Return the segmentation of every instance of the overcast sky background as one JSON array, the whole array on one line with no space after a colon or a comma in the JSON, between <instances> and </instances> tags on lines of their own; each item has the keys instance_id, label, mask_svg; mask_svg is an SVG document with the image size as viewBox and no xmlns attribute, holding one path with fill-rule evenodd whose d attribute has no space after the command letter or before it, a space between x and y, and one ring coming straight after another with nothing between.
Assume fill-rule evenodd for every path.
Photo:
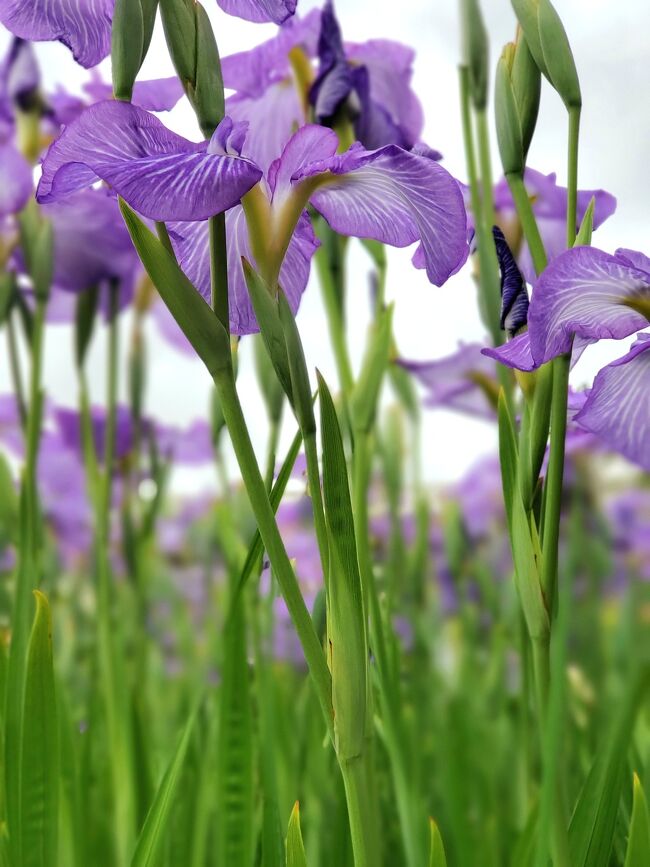
<instances>
[{"instance_id":1,"label":"overcast sky background","mask_svg":"<svg viewBox=\"0 0 650 867\"><path fill-rule=\"evenodd\" d=\"M606 189L618 197L618 212L595 234L594 244L610 252L620 245L649 252L650 148L650 3L646 0L555 0L573 49L581 82L584 102L579 173L580 187ZM453 0L338 0L337 9L345 39L393 38L412 46L416 52L414 86L424 106L426 121L424 140L444 153L444 165L459 179L466 180L458 101L457 66L459 58L458 11ZM396 301L395 324L398 345L405 356L421 359L439 358L453 351L460 342L482 340L485 333L476 311L475 290L467 268L438 289L410 265L411 250L389 250L388 297ZM207 411L210 381L200 362L181 356L159 339L153 326L149 330L150 371L147 410L166 422L188 423ZM492 425L443 411L425 413L424 470L428 482L437 483L458 479L475 460L496 448L496 431ZM556 171L562 184L566 181L566 116L560 100L545 84L537 129L529 157L530 166L545 172ZM333 385L337 382L315 273L304 295L298 320L312 370L317 365ZM76 404L70 329L58 326L47 333L45 379L49 394L60 404ZM369 319L368 258L356 242L351 244L348 317L353 359L358 364ZM213 21L222 56L253 46L272 35L275 27L241 22L222 13L213 0L202 0ZM250 341L242 341L239 385L256 446L263 455L266 423L252 368ZM77 91L86 75L61 44L38 45L47 89L58 83ZM502 45L514 37L515 19L508 0L483 0L482 6L491 41L491 69L495 67ZM590 347L574 372L574 384L588 384L602 364L625 353L630 340ZM159 24L141 78L173 74ZM103 401L105 340L98 335L89 360L94 401ZM190 138L200 138L190 108L184 104L163 120ZM176 474L177 485L188 491L210 485L208 474L185 471ZM9 388L4 344L0 349L0 389ZM293 435L293 419L285 427L283 442L287 445ZM320 5L312 0L299 0L299 12ZM122 321L123 348L130 328L126 316ZM494 173L498 176L497 148L493 141ZM9 41L2 32L2 49Z\"/></svg>"}]
</instances>

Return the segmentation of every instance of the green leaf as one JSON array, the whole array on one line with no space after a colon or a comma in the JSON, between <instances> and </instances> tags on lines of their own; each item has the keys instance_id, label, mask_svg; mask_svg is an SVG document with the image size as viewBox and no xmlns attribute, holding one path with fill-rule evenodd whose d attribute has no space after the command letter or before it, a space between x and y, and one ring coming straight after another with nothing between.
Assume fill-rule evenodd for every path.
<instances>
[{"instance_id":1,"label":"green leaf","mask_svg":"<svg viewBox=\"0 0 650 867\"><path fill-rule=\"evenodd\" d=\"M0 548L8 542L17 540L18 524L19 501L10 467L4 455L0 452Z\"/></svg>"},{"instance_id":2,"label":"green leaf","mask_svg":"<svg viewBox=\"0 0 650 867\"><path fill-rule=\"evenodd\" d=\"M433 818L430 818L430 846L429 867L447 867L447 862L442 839L439 829Z\"/></svg>"},{"instance_id":3,"label":"green leaf","mask_svg":"<svg viewBox=\"0 0 650 867\"><path fill-rule=\"evenodd\" d=\"M257 321L270 359L279 381L293 406L292 382L284 330L281 320L277 301L273 296L265 281L254 270L244 258L242 264L249 293Z\"/></svg>"},{"instance_id":4,"label":"green leaf","mask_svg":"<svg viewBox=\"0 0 650 867\"><path fill-rule=\"evenodd\" d=\"M232 364L229 336L209 306L181 270L174 258L124 201L120 198L120 206L125 223L142 262L157 290L183 332L213 377L220 370L228 369Z\"/></svg>"},{"instance_id":5,"label":"green leaf","mask_svg":"<svg viewBox=\"0 0 650 867\"><path fill-rule=\"evenodd\" d=\"M292 810L289 821L286 842L286 867L307 867L306 855L301 832L299 808L299 802L296 801Z\"/></svg>"},{"instance_id":6,"label":"green leaf","mask_svg":"<svg viewBox=\"0 0 650 867\"><path fill-rule=\"evenodd\" d=\"M194 88L188 87L188 95L196 114L201 130L206 138L210 137L224 116L225 111L224 88L219 54L211 23L207 13L199 2L194 2L196 22L196 76Z\"/></svg>"},{"instance_id":7,"label":"green leaf","mask_svg":"<svg viewBox=\"0 0 650 867\"><path fill-rule=\"evenodd\" d=\"M280 292L279 299L279 315L284 332L288 362L290 372L294 411L305 440L316 431L312 391L301 338L294 317L284 293Z\"/></svg>"},{"instance_id":8,"label":"green leaf","mask_svg":"<svg viewBox=\"0 0 650 867\"><path fill-rule=\"evenodd\" d=\"M580 85L574 59L565 29L557 12L549 0L538 0L538 29L541 47L550 82L568 108L579 108L582 102Z\"/></svg>"},{"instance_id":9,"label":"green leaf","mask_svg":"<svg viewBox=\"0 0 650 867\"><path fill-rule=\"evenodd\" d=\"M323 488L325 512L330 544L329 612L329 647L337 754L343 759L355 757L361 754L366 724L367 684L367 642L362 590L358 562L345 452L337 414L327 385L319 372L318 376L321 413L321 438L323 450Z\"/></svg>"},{"instance_id":10,"label":"green leaf","mask_svg":"<svg viewBox=\"0 0 650 867\"><path fill-rule=\"evenodd\" d=\"M535 543L536 531L530 524L521 497L518 481L518 456L514 429L503 391L499 395L498 409L499 429L499 451L501 467L504 500L511 541L517 589L529 633L532 638L540 638L548 633L549 620L541 589L538 565L538 554ZM532 514L529 520L534 521Z\"/></svg>"},{"instance_id":11,"label":"green leaf","mask_svg":"<svg viewBox=\"0 0 650 867\"><path fill-rule=\"evenodd\" d=\"M218 863L247 866L252 863L253 849L253 734L245 617L245 598L240 594L230 614L224 639L217 761L217 781Z\"/></svg>"},{"instance_id":12,"label":"green leaf","mask_svg":"<svg viewBox=\"0 0 650 867\"><path fill-rule=\"evenodd\" d=\"M46 596L38 591L34 591L37 606L27 651L24 696L24 715L21 748L20 785L20 867L53 867L57 860L58 805L59 785L59 756L57 712L54 681L50 608Z\"/></svg>"},{"instance_id":13,"label":"green leaf","mask_svg":"<svg viewBox=\"0 0 650 867\"><path fill-rule=\"evenodd\" d=\"M624 867L648 867L650 863L650 817L644 792L639 778L635 772L633 780L633 806L626 857Z\"/></svg>"},{"instance_id":14,"label":"green leaf","mask_svg":"<svg viewBox=\"0 0 650 867\"><path fill-rule=\"evenodd\" d=\"M374 422L383 378L388 364L392 340L392 324L393 304L380 313L373 327L359 376L353 390L350 400L350 406L353 424L356 431L369 432Z\"/></svg>"},{"instance_id":15,"label":"green leaf","mask_svg":"<svg viewBox=\"0 0 650 867\"><path fill-rule=\"evenodd\" d=\"M75 353L77 366L82 369L90 343L95 324L99 298L99 287L92 287L78 295L75 313Z\"/></svg>"},{"instance_id":16,"label":"green leaf","mask_svg":"<svg viewBox=\"0 0 650 867\"><path fill-rule=\"evenodd\" d=\"M611 733L598 753L583 787L570 824L569 838L572 867L607 867L613 842L616 821L625 775L627 754L630 748L631 738L637 713L642 701L646 700L650 683L650 671L644 667L629 683L626 693L620 703Z\"/></svg>"},{"instance_id":17,"label":"green leaf","mask_svg":"<svg viewBox=\"0 0 650 867\"><path fill-rule=\"evenodd\" d=\"M595 198L593 195L585 212L577 235L573 246L588 246L591 244L593 228L593 223L595 207Z\"/></svg>"},{"instance_id":18,"label":"green leaf","mask_svg":"<svg viewBox=\"0 0 650 867\"><path fill-rule=\"evenodd\" d=\"M172 808L185 763L197 716L196 708L188 720L177 747L158 788L153 802L139 836L131 862L131 867L155 867L161 863L160 854Z\"/></svg>"}]
</instances>

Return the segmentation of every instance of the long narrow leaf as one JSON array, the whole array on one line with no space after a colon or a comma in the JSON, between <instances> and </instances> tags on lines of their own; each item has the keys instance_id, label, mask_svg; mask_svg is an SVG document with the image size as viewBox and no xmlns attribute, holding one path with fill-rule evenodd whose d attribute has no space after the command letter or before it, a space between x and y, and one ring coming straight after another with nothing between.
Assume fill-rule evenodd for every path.
<instances>
[{"instance_id":1,"label":"long narrow leaf","mask_svg":"<svg viewBox=\"0 0 650 867\"><path fill-rule=\"evenodd\" d=\"M288 826L286 842L286 867L307 867L306 855L301 832L299 806L299 802L296 801L292 810Z\"/></svg>"},{"instance_id":2,"label":"long narrow leaf","mask_svg":"<svg viewBox=\"0 0 650 867\"><path fill-rule=\"evenodd\" d=\"M160 864L159 857L167 826L193 732L197 714L196 709L191 715L183 732L175 753L170 762L158 789L137 842L131 862L131 867L153 867Z\"/></svg>"}]
</instances>

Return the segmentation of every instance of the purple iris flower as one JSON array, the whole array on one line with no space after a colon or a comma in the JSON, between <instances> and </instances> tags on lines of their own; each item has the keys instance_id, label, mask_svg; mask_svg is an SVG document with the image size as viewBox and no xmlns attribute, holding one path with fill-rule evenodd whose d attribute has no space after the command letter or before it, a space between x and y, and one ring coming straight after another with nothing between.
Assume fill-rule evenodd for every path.
<instances>
[{"instance_id":1,"label":"purple iris flower","mask_svg":"<svg viewBox=\"0 0 650 867\"><path fill-rule=\"evenodd\" d=\"M31 41L60 41L71 50L76 61L87 68L97 65L111 52L111 28L114 0L18 0L0 0L0 22L15 35Z\"/></svg>"},{"instance_id":2,"label":"purple iris flower","mask_svg":"<svg viewBox=\"0 0 650 867\"><path fill-rule=\"evenodd\" d=\"M650 361L650 333L641 333L628 353L603 368L597 375L583 407L575 417L576 424L594 434L610 448L650 471Z\"/></svg>"},{"instance_id":3,"label":"purple iris flower","mask_svg":"<svg viewBox=\"0 0 650 867\"><path fill-rule=\"evenodd\" d=\"M359 143L338 155L338 136L326 128L310 125L297 130L268 171L265 184L256 189L255 211L262 222L256 234L269 249L254 250L244 226L244 215L236 209L228 216L231 265L233 332L246 333L257 329L239 267L232 264L243 254L266 254L273 262L256 262L262 271L271 268L270 283L280 282L295 311L306 282L315 242L304 210L310 202L337 232L402 247L419 241L430 281L439 286L466 260L466 214L459 184L436 161L393 145L367 152ZM199 290L206 293L209 280L205 227L186 224L205 220L211 215L234 208L262 177L261 169L242 156L247 126L225 117L209 143L194 144L168 130L157 118L130 104L106 101L93 106L65 130L47 153L37 193L40 202L58 201L102 178L143 216L169 222L180 260Z\"/></svg>"},{"instance_id":4,"label":"purple iris flower","mask_svg":"<svg viewBox=\"0 0 650 867\"><path fill-rule=\"evenodd\" d=\"M222 65L225 85L236 92L227 101L227 111L235 119L251 123L246 153L266 170L295 129L309 122L310 113L305 94L300 93L313 73L312 63L319 58L320 71L313 85L310 97L317 121L328 123L344 104L351 110L356 137L369 150L393 143L410 150L419 139L423 126L423 111L411 87L413 50L391 40L372 40L361 44L343 43L333 11L329 3L323 11L313 10L302 19L293 19L285 24L275 37L251 50L224 58ZM296 68L307 81L295 82Z\"/></svg>"},{"instance_id":5,"label":"purple iris flower","mask_svg":"<svg viewBox=\"0 0 650 867\"><path fill-rule=\"evenodd\" d=\"M593 247L575 247L559 255L544 271L535 283L528 315L529 330L503 346L483 351L508 366L530 371L555 357L573 350L575 356L589 344L601 339L622 339L646 327L648 322L644 312L650 303L650 259L641 253L624 249L618 249L613 256Z\"/></svg>"},{"instance_id":6,"label":"purple iris flower","mask_svg":"<svg viewBox=\"0 0 650 867\"><path fill-rule=\"evenodd\" d=\"M356 137L367 149L375 149L391 143L409 150L415 145L422 131L423 117L420 104L410 88L413 54L409 48L387 40L374 40L361 45L344 46L340 29L331 0L327 1L323 10L318 48L319 70L309 95L316 122L333 127L338 121L347 119L352 121Z\"/></svg>"},{"instance_id":7,"label":"purple iris flower","mask_svg":"<svg viewBox=\"0 0 650 867\"><path fill-rule=\"evenodd\" d=\"M530 168L526 168L524 179L549 262L566 250L567 189L557 184L555 172L547 175ZM602 189L596 190L579 190L577 200L577 231L592 197L595 201L593 228L596 229L616 211L616 198ZM507 181L504 177L494 187L494 202L499 224L504 231L506 238L511 238L511 224L516 221L516 211ZM535 282L535 273L527 244L524 239L517 255L518 264L527 282L531 284ZM513 250L520 245L511 243Z\"/></svg>"},{"instance_id":8,"label":"purple iris flower","mask_svg":"<svg viewBox=\"0 0 650 867\"><path fill-rule=\"evenodd\" d=\"M37 189L37 200L42 203L59 201L101 179L105 181L134 208L144 216L156 220L204 220L233 206L260 178L262 173L251 161L241 157L224 134L232 130L232 123L227 119L220 124L209 142L194 143L170 131L153 115L129 102L103 101L92 106L64 130L60 138L50 146L43 163L43 173Z\"/></svg>"},{"instance_id":9,"label":"purple iris flower","mask_svg":"<svg viewBox=\"0 0 650 867\"><path fill-rule=\"evenodd\" d=\"M496 417L496 402L498 398L499 385L496 376L496 366L493 360L483 355L481 344L466 344L450 355L437 360L420 362L400 359L398 363L415 376L426 389L425 405L431 408L445 408L492 420Z\"/></svg>"}]
</instances>

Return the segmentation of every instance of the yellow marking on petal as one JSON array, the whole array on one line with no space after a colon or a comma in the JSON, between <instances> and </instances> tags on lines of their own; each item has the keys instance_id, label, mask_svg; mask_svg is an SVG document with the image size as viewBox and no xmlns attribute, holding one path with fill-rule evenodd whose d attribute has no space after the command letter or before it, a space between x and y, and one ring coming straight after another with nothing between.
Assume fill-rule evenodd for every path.
<instances>
[{"instance_id":1,"label":"yellow marking on petal","mask_svg":"<svg viewBox=\"0 0 650 867\"><path fill-rule=\"evenodd\" d=\"M650 323L650 296L637 295L635 296L630 296L617 302L624 306L628 307L646 318Z\"/></svg>"}]
</instances>

